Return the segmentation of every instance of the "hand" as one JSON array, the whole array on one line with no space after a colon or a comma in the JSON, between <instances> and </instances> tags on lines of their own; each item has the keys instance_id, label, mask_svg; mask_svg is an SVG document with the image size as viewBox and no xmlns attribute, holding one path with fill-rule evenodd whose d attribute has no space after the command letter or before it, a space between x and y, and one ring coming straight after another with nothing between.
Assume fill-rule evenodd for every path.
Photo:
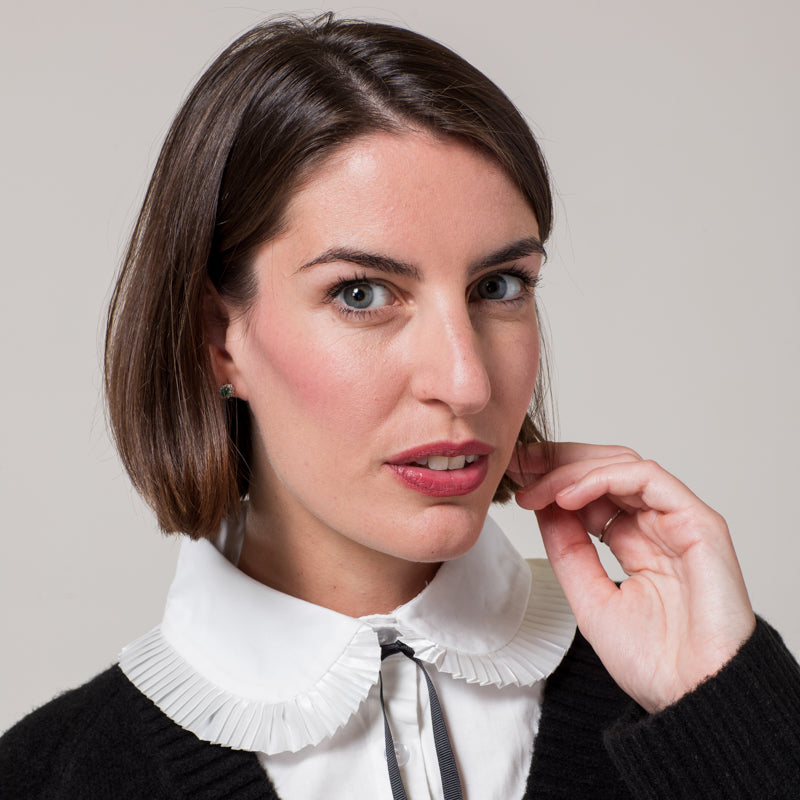
<instances>
[{"instance_id":1,"label":"hand","mask_svg":"<svg viewBox=\"0 0 800 800\"><path fill-rule=\"evenodd\" d=\"M515 497L520 506L536 512L546 552L574 613L580 629L619 686L650 713L671 704L721 668L755 629L755 619L724 518L700 501L687 487L652 461L645 461L630 449L569 443L555 443L549 472L543 445L521 445L506 473L521 486ZM619 587L608 577L587 530L597 536L619 508L622 512L606 529L603 539L629 577Z\"/></svg>"}]
</instances>

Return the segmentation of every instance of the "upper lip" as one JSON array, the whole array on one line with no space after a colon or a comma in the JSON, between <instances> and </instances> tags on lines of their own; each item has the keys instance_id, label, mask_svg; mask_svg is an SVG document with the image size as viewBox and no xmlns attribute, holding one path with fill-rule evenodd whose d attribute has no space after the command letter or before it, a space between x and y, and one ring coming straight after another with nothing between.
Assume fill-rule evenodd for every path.
<instances>
[{"instance_id":1,"label":"upper lip","mask_svg":"<svg viewBox=\"0 0 800 800\"><path fill-rule=\"evenodd\" d=\"M442 456L451 457L473 455L487 455L493 452L494 447L486 443L476 440L470 440L459 443L448 441L433 442L409 449L397 454L389 459L387 463L397 465L411 463L424 460L430 456Z\"/></svg>"}]
</instances>

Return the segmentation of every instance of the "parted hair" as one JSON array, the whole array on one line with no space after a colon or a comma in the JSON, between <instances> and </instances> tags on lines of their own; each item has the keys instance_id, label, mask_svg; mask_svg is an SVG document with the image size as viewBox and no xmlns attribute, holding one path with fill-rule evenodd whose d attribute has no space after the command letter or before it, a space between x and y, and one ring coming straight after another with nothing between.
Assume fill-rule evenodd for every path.
<instances>
[{"instance_id":1,"label":"parted hair","mask_svg":"<svg viewBox=\"0 0 800 800\"><path fill-rule=\"evenodd\" d=\"M255 27L233 42L209 67L188 95L166 136L116 281L107 317L104 380L110 428L123 463L135 487L154 510L162 530L198 537L214 535L223 517L238 513L250 483L251 424L246 402L221 399L214 381L204 321L210 283L229 306L246 311L258 288L252 265L257 248L281 232L288 201L321 163L339 147L371 132L417 129L467 142L496 160L530 203L544 241L552 227L552 201L545 161L527 123L509 99L486 76L446 47L421 35L387 24L339 19L329 13L313 19L281 17ZM546 425L544 376L540 369L539 382L519 437L521 442L542 441ZM504 477L494 498L508 500L513 484Z\"/></svg>"}]
</instances>

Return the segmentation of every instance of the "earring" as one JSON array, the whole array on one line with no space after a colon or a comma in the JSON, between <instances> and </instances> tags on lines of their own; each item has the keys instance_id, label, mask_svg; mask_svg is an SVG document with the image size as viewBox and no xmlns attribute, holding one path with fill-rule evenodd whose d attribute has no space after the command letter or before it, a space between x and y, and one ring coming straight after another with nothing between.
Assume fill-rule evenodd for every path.
<instances>
[{"instance_id":1,"label":"earring","mask_svg":"<svg viewBox=\"0 0 800 800\"><path fill-rule=\"evenodd\" d=\"M225 383L219 387L219 393L221 397L226 400L230 399L235 397L235 393L234 386L230 383Z\"/></svg>"}]
</instances>

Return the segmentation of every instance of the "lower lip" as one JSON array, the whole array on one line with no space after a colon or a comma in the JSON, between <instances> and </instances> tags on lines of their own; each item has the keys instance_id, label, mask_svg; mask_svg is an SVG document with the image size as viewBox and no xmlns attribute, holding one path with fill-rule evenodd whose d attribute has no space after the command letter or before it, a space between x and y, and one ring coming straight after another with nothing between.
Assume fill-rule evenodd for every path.
<instances>
[{"instance_id":1,"label":"lower lip","mask_svg":"<svg viewBox=\"0 0 800 800\"><path fill-rule=\"evenodd\" d=\"M401 481L410 488L423 494L434 497L449 497L467 495L479 488L487 476L489 463L488 456L481 456L474 462L456 470L434 470L412 464L386 464Z\"/></svg>"}]
</instances>

